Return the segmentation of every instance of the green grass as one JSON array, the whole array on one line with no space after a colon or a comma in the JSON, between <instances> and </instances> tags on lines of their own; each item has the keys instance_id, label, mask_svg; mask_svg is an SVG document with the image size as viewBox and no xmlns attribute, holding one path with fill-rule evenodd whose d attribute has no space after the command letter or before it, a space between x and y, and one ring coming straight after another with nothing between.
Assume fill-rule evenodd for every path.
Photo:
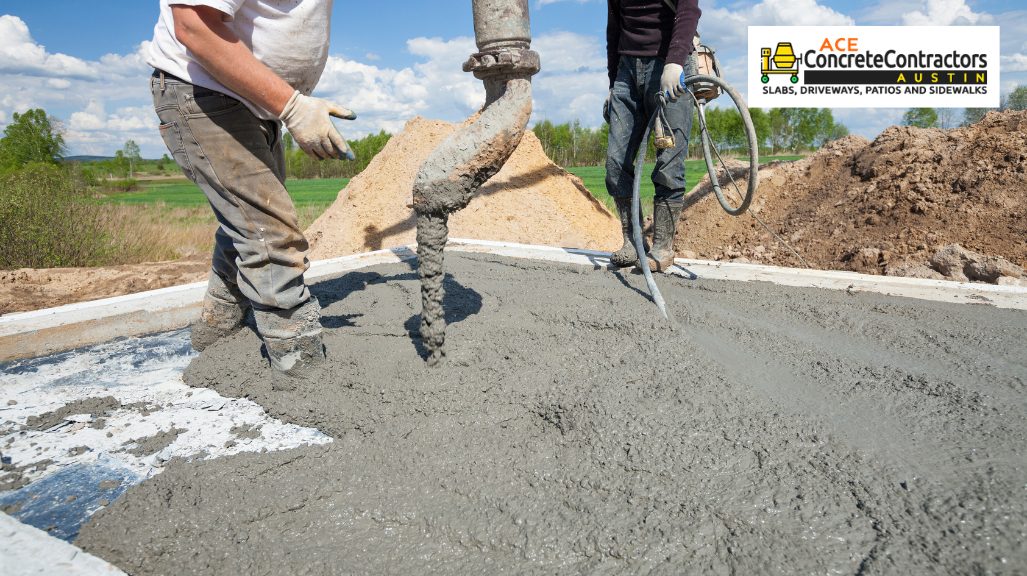
<instances>
[{"instance_id":1,"label":"green grass","mask_svg":"<svg viewBox=\"0 0 1027 576\"><path fill-rule=\"evenodd\" d=\"M605 184L606 169L602 166L568 167L568 171L582 179L585 186L595 197L606 204L609 209L614 210L614 203L612 198L607 192ZM655 190L650 175L655 167L655 163L646 163L640 189L640 198L644 213L649 215L652 211L652 204ZM691 190L707 172L704 160L686 160L686 189ZM761 164L776 160L791 161L802 158L802 156L792 155L779 155L759 158Z\"/></svg>"},{"instance_id":2,"label":"green grass","mask_svg":"<svg viewBox=\"0 0 1027 576\"><path fill-rule=\"evenodd\" d=\"M107 194L104 201L120 204L155 204L162 203L169 207L180 207L184 208L206 206L207 200L201 190L193 183L183 178L173 180L140 182L144 190L137 192ZM297 208L315 205L327 206L334 202L340 190L346 186L348 179L312 179L308 180L288 180L285 185Z\"/></svg>"},{"instance_id":3,"label":"green grass","mask_svg":"<svg viewBox=\"0 0 1027 576\"><path fill-rule=\"evenodd\" d=\"M120 204L153 205L161 204L170 208L190 208L207 206L206 198L197 186L188 180L182 179L139 182L144 191L108 194L103 201ZM297 208L310 208L319 207L322 211L334 202L340 190L348 184L348 179L295 179L286 181L286 186ZM605 166L587 166L567 168L570 172L581 178L585 186L596 198L605 203L611 210L615 207L612 198L607 194L605 184ZM645 213L651 213L654 187L649 176L654 168L654 163L646 164L640 193ZM687 188L691 189L706 174L703 160L687 160L686 165L686 176ZM792 161L803 157L796 155L762 156L761 163L777 160Z\"/></svg>"}]
</instances>

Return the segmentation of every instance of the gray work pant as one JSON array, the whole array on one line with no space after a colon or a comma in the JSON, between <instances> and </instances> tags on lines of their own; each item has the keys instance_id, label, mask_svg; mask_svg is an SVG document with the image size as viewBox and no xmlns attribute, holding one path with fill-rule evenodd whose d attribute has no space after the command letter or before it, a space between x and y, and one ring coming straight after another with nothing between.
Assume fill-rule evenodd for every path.
<instances>
[{"instance_id":1,"label":"gray work pant","mask_svg":"<svg viewBox=\"0 0 1027 576\"><path fill-rule=\"evenodd\" d=\"M640 146L643 134L658 105L656 96L659 92L664 59L648 57L621 56L610 100L610 120L608 144L606 185L608 193L615 198L631 198L635 171L634 162ZM665 108L666 118L673 131L676 147L658 151L652 178L655 188L655 200L664 199L672 203L681 203L686 190L685 163L693 117L694 103L687 93L674 102L668 102ZM691 54L684 65L685 75L695 75L695 57Z\"/></svg>"},{"instance_id":2,"label":"gray work pant","mask_svg":"<svg viewBox=\"0 0 1027 576\"><path fill-rule=\"evenodd\" d=\"M257 309L293 309L311 298L304 281L304 273L309 266L307 258L308 243L300 229L295 207L285 188L285 165L279 122L259 119L242 103L219 92L199 87L158 73L151 80L151 90L163 140L184 174L204 192L219 222L213 254L213 272L239 288Z\"/></svg>"}]
</instances>

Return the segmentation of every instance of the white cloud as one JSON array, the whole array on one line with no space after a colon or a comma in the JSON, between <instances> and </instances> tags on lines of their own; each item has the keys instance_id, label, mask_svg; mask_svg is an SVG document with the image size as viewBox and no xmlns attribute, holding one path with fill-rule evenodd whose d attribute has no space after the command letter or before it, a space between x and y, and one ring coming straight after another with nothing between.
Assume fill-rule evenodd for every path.
<instances>
[{"instance_id":1,"label":"white cloud","mask_svg":"<svg viewBox=\"0 0 1027 576\"><path fill-rule=\"evenodd\" d=\"M79 131L100 130L104 128L106 124L106 114L103 104L96 100L91 100L84 110L73 113L70 118L69 125L69 129Z\"/></svg>"},{"instance_id":2,"label":"white cloud","mask_svg":"<svg viewBox=\"0 0 1027 576\"><path fill-rule=\"evenodd\" d=\"M902 16L902 23L906 25L938 26L983 24L988 23L991 19L989 15L981 13L976 13L962 0L924 0L922 9L906 13Z\"/></svg>"},{"instance_id":3,"label":"white cloud","mask_svg":"<svg viewBox=\"0 0 1027 576\"><path fill-rule=\"evenodd\" d=\"M96 68L83 60L62 54L48 54L45 48L34 41L25 22L13 15L0 15L0 72L45 76L76 77L88 77L96 72Z\"/></svg>"},{"instance_id":4,"label":"white cloud","mask_svg":"<svg viewBox=\"0 0 1027 576\"><path fill-rule=\"evenodd\" d=\"M589 36L568 32L555 32L540 36L532 42L532 48L539 53L542 60L544 72L573 72L598 69L605 70L607 64L605 48L605 38Z\"/></svg>"},{"instance_id":5,"label":"white cloud","mask_svg":"<svg viewBox=\"0 0 1027 576\"><path fill-rule=\"evenodd\" d=\"M1002 57L1002 72L1022 72L1027 71L1027 54L1019 53L1008 55Z\"/></svg>"},{"instance_id":6,"label":"white cloud","mask_svg":"<svg viewBox=\"0 0 1027 576\"><path fill-rule=\"evenodd\" d=\"M699 29L704 38L721 48L738 45L744 46L747 38L747 26L767 26L782 25L795 26L814 26L851 25L856 22L849 16L822 5L813 0L764 0L755 4L734 10L727 8L704 8L699 25Z\"/></svg>"}]
</instances>

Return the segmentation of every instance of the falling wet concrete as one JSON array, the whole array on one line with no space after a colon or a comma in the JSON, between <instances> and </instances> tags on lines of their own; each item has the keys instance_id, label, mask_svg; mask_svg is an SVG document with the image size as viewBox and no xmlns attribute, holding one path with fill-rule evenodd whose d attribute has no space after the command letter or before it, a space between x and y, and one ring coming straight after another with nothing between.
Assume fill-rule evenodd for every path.
<instances>
[{"instance_id":1,"label":"falling wet concrete","mask_svg":"<svg viewBox=\"0 0 1027 576\"><path fill-rule=\"evenodd\" d=\"M417 249L419 265L418 272L421 283L422 307L419 336L427 352L427 363L433 367L445 356L445 335L444 284L445 275L444 258L444 249L448 239L448 215L420 214L417 220Z\"/></svg>"},{"instance_id":2,"label":"falling wet concrete","mask_svg":"<svg viewBox=\"0 0 1027 576\"><path fill-rule=\"evenodd\" d=\"M766 573L1021 573L1027 569L1024 484L1027 437L1027 313L972 305L951 305L865 294L663 277L658 279L679 326L673 331L658 319L640 276L530 261L450 254L445 287L449 350L441 365L428 369L420 333L418 275L404 265L376 266L315 287L323 306L329 362L324 373L296 391L273 392L256 336L244 331L200 354L185 374L188 383L254 399L273 416L322 429L336 440L325 446L169 465L166 472L133 488L85 526L77 544L133 574L206 573L318 574L493 573L599 574Z\"/></svg>"}]
</instances>

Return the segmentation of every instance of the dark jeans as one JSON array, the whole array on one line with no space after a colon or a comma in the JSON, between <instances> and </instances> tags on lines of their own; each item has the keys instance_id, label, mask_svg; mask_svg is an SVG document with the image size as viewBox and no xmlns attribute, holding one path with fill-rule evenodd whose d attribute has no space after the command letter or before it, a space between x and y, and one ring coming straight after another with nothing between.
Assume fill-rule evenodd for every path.
<instances>
[{"instance_id":1,"label":"dark jeans","mask_svg":"<svg viewBox=\"0 0 1027 576\"><path fill-rule=\"evenodd\" d=\"M635 173L634 163L645 130L658 105L657 100L664 63L660 58L621 56L610 102L610 126L608 143L606 187L609 194L616 198L631 198ZM665 110L667 120L673 130L676 147L658 151L652 178L655 188L655 199L680 204L686 191L685 164L694 106L690 96L684 95L675 102L668 102ZM695 74L695 56L690 56L684 67L686 75Z\"/></svg>"},{"instance_id":2,"label":"dark jeans","mask_svg":"<svg viewBox=\"0 0 1027 576\"><path fill-rule=\"evenodd\" d=\"M279 123L259 119L242 103L221 93L168 77L150 79L155 109L161 122L160 133L169 150L185 175L203 190L220 224L216 232L212 271L239 288L255 307L263 309L293 309L311 298L304 281L304 273L309 266L307 258L308 243L300 229L296 210L285 188L285 163Z\"/></svg>"}]
</instances>

